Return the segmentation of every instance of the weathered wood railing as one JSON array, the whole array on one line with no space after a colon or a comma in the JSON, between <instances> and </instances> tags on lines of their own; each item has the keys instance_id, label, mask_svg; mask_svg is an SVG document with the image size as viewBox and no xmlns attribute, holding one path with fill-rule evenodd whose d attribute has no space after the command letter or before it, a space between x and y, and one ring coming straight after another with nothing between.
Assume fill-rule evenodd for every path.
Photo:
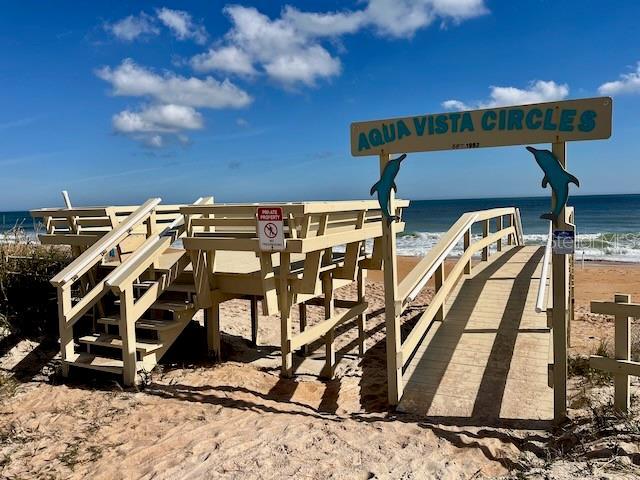
<instances>
[{"instance_id":1,"label":"weathered wood railing","mask_svg":"<svg viewBox=\"0 0 640 480\"><path fill-rule=\"evenodd\" d=\"M490 246L495 243L498 253L503 249L503 240L506 236L508 245L522 245L522 237L519 209L511 207L464 213L460 218L429 252L398 285L396 315L400 315L433 276L435 283L436 292L430 303L400 346L399 350L386 358L393 364L387 366L390 377L395 382L401 381L402 370L407 364L434 320L443 320L446 313L445 308L446 301L464 274L470 273L472 257L480 251L482 261L488 261L490 254ZM445 260L461 240L465 243L463 252L446 276L444 267ZM482 236L475 241L471 231L473 225L478 223L482 224ZM397 398L390 398L390 403L397 404L402 392L401 383ZM490 224L493 219L495 223L495 231L491 233Z\"/></svg>"},{"instance_id":2,"label":"weathered wood railing","mask_svg":"<svg viewBox=\"0 0 640 480\"><path fill-rule=\"evenodd\" d=\"M144 293L136 299L134 295L134 284L144 273L152 273L159 260L175 241L185 234L185 218L181 215L176 218L161 231L153 234L129 257L105 279L106 286L119 296L120 303L119 330L122 341L122 346L125 384L132 383L136 373L136 349L135 324L187 267L190 262L187 252L176 250L177 255L171 256L170 262L162 265L163 269L158 278L150 277L150 281ZM204 205L213 203L213 197L199 198L193 205Z\"/></svg>"},{"instance_id":3,"label":"weathered wood railing","mask_svg":"<svg viewBox=\"0 0 640 480\"><path fill-rule=\"evenodd\" d=\"M304 347L315 340L324 339L326 347L325 375L331 377L336 364L334 341L336 327L354 318L358 319L360 352L364 353L365 311L368 305L364 299L364 268L379 267L382 262L381 244L376 240L382 237L384 220L378 203L374 200L359 201L313 202L273 204L282 208L285 248L280 252L260 251L255 209L269 204L219 204L208 206L188 206L181 209L186 218L187 234L183 241L185 248L190 252L200 307L207 308L208 343L211 354L218 357L220 349L219 304L231 298L252 298L252 322L257 322L253 307L259 297L262 301L263 313L268 315L281 314L282 374L289 377L293 371L292 353L295 349ZM253 252L257 258L256 271L249 269L237 271L221 268L218 259L220 252ZM321 305L325 310L325 320L317 325L306 326L306 304ZM358 299L353 301L334 299L334 290L355 281L358 285ZM297 303L300 308L300 333L293 333L291 307ZM365 256L365 242L375 238L372 257ZM397 200L399 215L409 201ZM345 313L336 313L334 308L347 308ZM399 220L397 229L402 230L405 224ZM337 247L343 247L344 254L336 251Z\"/></svg>"},{"instance_id":4,"label":"weathered wood railing","mask_svg":"<svg viewBox=\"0 0 640 480\"><path fill-rule=\"evenodd\" d=\"M615 319L615 358L592 355L590 359L590 367L612 373L614 377L614 406L622 412L628 413L630 406L630 381L629 376L640 376L640 362L631 360L631 318L640 318L640 304L631 303L631 297L627 294L615 294L613 302L591 301L591 313L613 315Z\"/></svg>"},{"instance_id":5,"label":"weathered wood railing","mask_svg":"<svg viewBox=\"0 0 640 480\"><path fill-rule=\"evenodd\" d=\"M94 267L101 263L108 252L119 244L126 238L141 224L147 224L147 231L152 232L153 212L162 199L154 198L147 201L133 212L115 228L100 238L90 246L62 271L52 278L51 282L53 286L57 288L60 334L61 338L61 355L63 360L71 357L74 350L73 325L101 299L109 289L106 284L107 278L98 281L94 274ZM80 297L75 304L72 298L72 288L76 282L80 283Z\"/></svg>"},{"instance_id":6,"label":"weathered wood railing","mask_svg":"<svg viewBox=\"0 0 640 480\"><path fill-rule=\"evenodd\" d=\"M552 288L546 289L549 282L549 269L551 257L553 237L553 224L550 220L549 224L548 235L545 245L545 249L543 258L541 274L539 280L537 297L536 298L535 311L538 313L547 312L548 302L551 298L548 293Z\"/></svg>"}]
</instances>

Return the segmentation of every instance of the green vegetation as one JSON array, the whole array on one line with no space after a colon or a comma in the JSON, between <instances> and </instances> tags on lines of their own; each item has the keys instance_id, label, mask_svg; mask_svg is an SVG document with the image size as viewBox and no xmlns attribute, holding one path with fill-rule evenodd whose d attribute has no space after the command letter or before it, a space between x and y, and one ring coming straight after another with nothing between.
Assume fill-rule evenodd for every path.
<instances>
[{"instance_id":1,"label":"green vegetation","mask_svg":"<svg viewBox=\"0 0 640 480\"><path fill-rule=\"evenodd\" d=\"M0 340L4 336L11 334L27 337L31 336L38 337L44 335L57 336L57 310L56 293L48 281L70 261L70 253L68 249L43 246L30 239L20 228L16 227L3 235L4 242L0 244Z\"/></svg>"}]
</instances>

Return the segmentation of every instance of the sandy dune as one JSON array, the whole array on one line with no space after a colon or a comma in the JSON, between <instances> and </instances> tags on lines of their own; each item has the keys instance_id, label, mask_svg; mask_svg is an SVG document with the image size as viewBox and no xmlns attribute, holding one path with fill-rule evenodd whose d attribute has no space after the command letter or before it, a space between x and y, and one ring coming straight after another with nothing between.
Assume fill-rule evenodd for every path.
<instances>
[{"instance_id":1,"label":"sandy dune","mask_svg":"<svg viewBox=\"0 0 640 480\"><path fill-rule=\"evenodd\" d=\"M372 280L368 284L370 348L363 360L357 357L357 328L352 323L342 327L336 348L341 359L335 380L323 382L316 376L323 363L324 345L316 345L307 358L297 357L297 376L291 380L279 378L278 318L260 317L259 348L249 346L250 328L247 302L229 301L223 308L224 363L214 364L201 356L205 350L203 329L194 323L163 361L162 371L154 371L147 385L138 391L124 391L112 380L95 381L80 375L61 386L39 370L56 351L50 347L41 347L38 354L21 355L16 346L0 367L15 372L19 382L16 394L0 404L0 478L290 478L475 478L499 476L545 453L542 448L547 432L507 428L433 424L424 419L389 412L386 407L386 385L382 285ZM589 297L609 298L617 289L640 295L637 267L590 267L578 274L578 286L589 295L578 299L583 310ZM612 324L592 318L574 322L574 344L586 348L612 328ZM415 307L407 312L407 323L433 295L429 287L415 302ZM322 309L310 306L310 322L321 318ZM628 275L620 284L601 281L614 275ZM340 292L340 299L356 296L352 287Z\"/></svg>"}]
</instances>

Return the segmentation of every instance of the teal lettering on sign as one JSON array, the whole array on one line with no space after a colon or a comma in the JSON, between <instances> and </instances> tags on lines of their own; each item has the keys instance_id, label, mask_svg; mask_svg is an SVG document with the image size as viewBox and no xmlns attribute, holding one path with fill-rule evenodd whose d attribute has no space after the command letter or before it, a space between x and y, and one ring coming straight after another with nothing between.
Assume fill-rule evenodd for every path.
<instances>
[{"instance_id":1,"label":"teal lettering on sign","mask_svg":"<svg viewBox=\"0 0 640 480\"><path fill-rule=\"evenodd\" d=\"M469 131L473 133L474 129L472 118L469 112L465 112L463 115L460 129L460 133L461 132Z\"/></svg>"},{"instance_id":2,"label":"teal lettering on sign","mask_svg":"<svg viewBox=\"0 0 640 480\"><path fill-rule=\"evenodd\" d=\"M526 119L526 125L528 129L533 130L539 129L542 124L541 119L543 115L541 109L535 108L528 112Z\"/></svg>"},{"instance_id":3,"label":"teal lettering on sign","mask_svg":"<svg viewBox=\"0 0 640 480\"><path fill-rule=\"evenodd\" d=\"M411 132L404 122L404 121L400 120L397 122L398 132L398 139L401 139L406 136L410 136Z\"/></svg>"},{"instance_id":4,"label":"teal lettering on sign","mask_svg":"<svg viewBox=\"0 0 640 480\"><path fill-rule=\"evenodd\" d=\"M482 122L482 129L485 131L490 131L494 129L496 125L496 113L497 112L489 110L491 111L487 111L483 114L481 124Z\"/></svg>"},{"instance_id":5,"label":"teal lettering on sign","mask_svg":"<svg viewBox=\"0 0 640 480\"><path fill-rule=\"evenodd\" d=\"M610 122L610 113L602 110L600 106L581 108L572 101L557 104L498 107L484 110L421 115L402 119L398 118L377 122L362 122L368 124L359 131L354 132L352 139L353 147L358 152L367 152L378 147L391 151L409 145L416 145L417 139L429 150L429 137L434 137L435 149L441 149L446 146L444 138L451 136L451 148L456 148L457 144L472 145L476 140L469 136L470 132L489 139L491 143L503 144L499 136L519 132L526 137L526 132L539 132L538 138L546 139L544 132L560 136L566 134L574 136L591 132L595 135L603 135L603 131ZM484 137L481 134L491 132L492 136ZM488 146L481 141L479 146ZM406 139L407 143L398 143ZM460 140L455 139L459 134Z\"/></svg>"},{"instance_id":6,"label":"teal lettering on sign","mask_svg":"<svg viewBox=\"0 0 640 480\"><path fill-rule=\"evenodd\" d=\"M580 123L578 126L578 129L583 132L588 132L592 131L595 127L595 119L597 115L595 111L587 110L582 113Z\"/></svg>"},{"instance_id":7,"label":"teal lettering on sign","mask_svg":"<svg viewBox=\"0 0 640 480\"><path fill-rule=\"evenodd\" d=\"M413 120L414 125L416 133L418 136L422 136L424 134L426 122L426 116L421 116L423 117L414 117Z\"/></svg>"}]
</instances>

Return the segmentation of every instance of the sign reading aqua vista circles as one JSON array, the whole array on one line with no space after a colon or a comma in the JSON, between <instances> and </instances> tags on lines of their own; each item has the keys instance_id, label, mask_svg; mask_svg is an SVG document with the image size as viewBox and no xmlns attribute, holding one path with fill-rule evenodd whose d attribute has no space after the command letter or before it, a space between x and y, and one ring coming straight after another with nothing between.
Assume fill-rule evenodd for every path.
<instances>
[{"instance_id":1,"label":"sign reading aqua vista circles","mask_svg":"<svg viewBox=\"0 0 640 480\"><path fill-rule=\"evenodd\" d=\"M608 97L595 98L503 107L469 111L422 115L373 121L351 123L351 148L353 156L377 155L383 153L401 153L459 149L600 139L611 137L612 99Z\"/></svg>"}]
</instances>

